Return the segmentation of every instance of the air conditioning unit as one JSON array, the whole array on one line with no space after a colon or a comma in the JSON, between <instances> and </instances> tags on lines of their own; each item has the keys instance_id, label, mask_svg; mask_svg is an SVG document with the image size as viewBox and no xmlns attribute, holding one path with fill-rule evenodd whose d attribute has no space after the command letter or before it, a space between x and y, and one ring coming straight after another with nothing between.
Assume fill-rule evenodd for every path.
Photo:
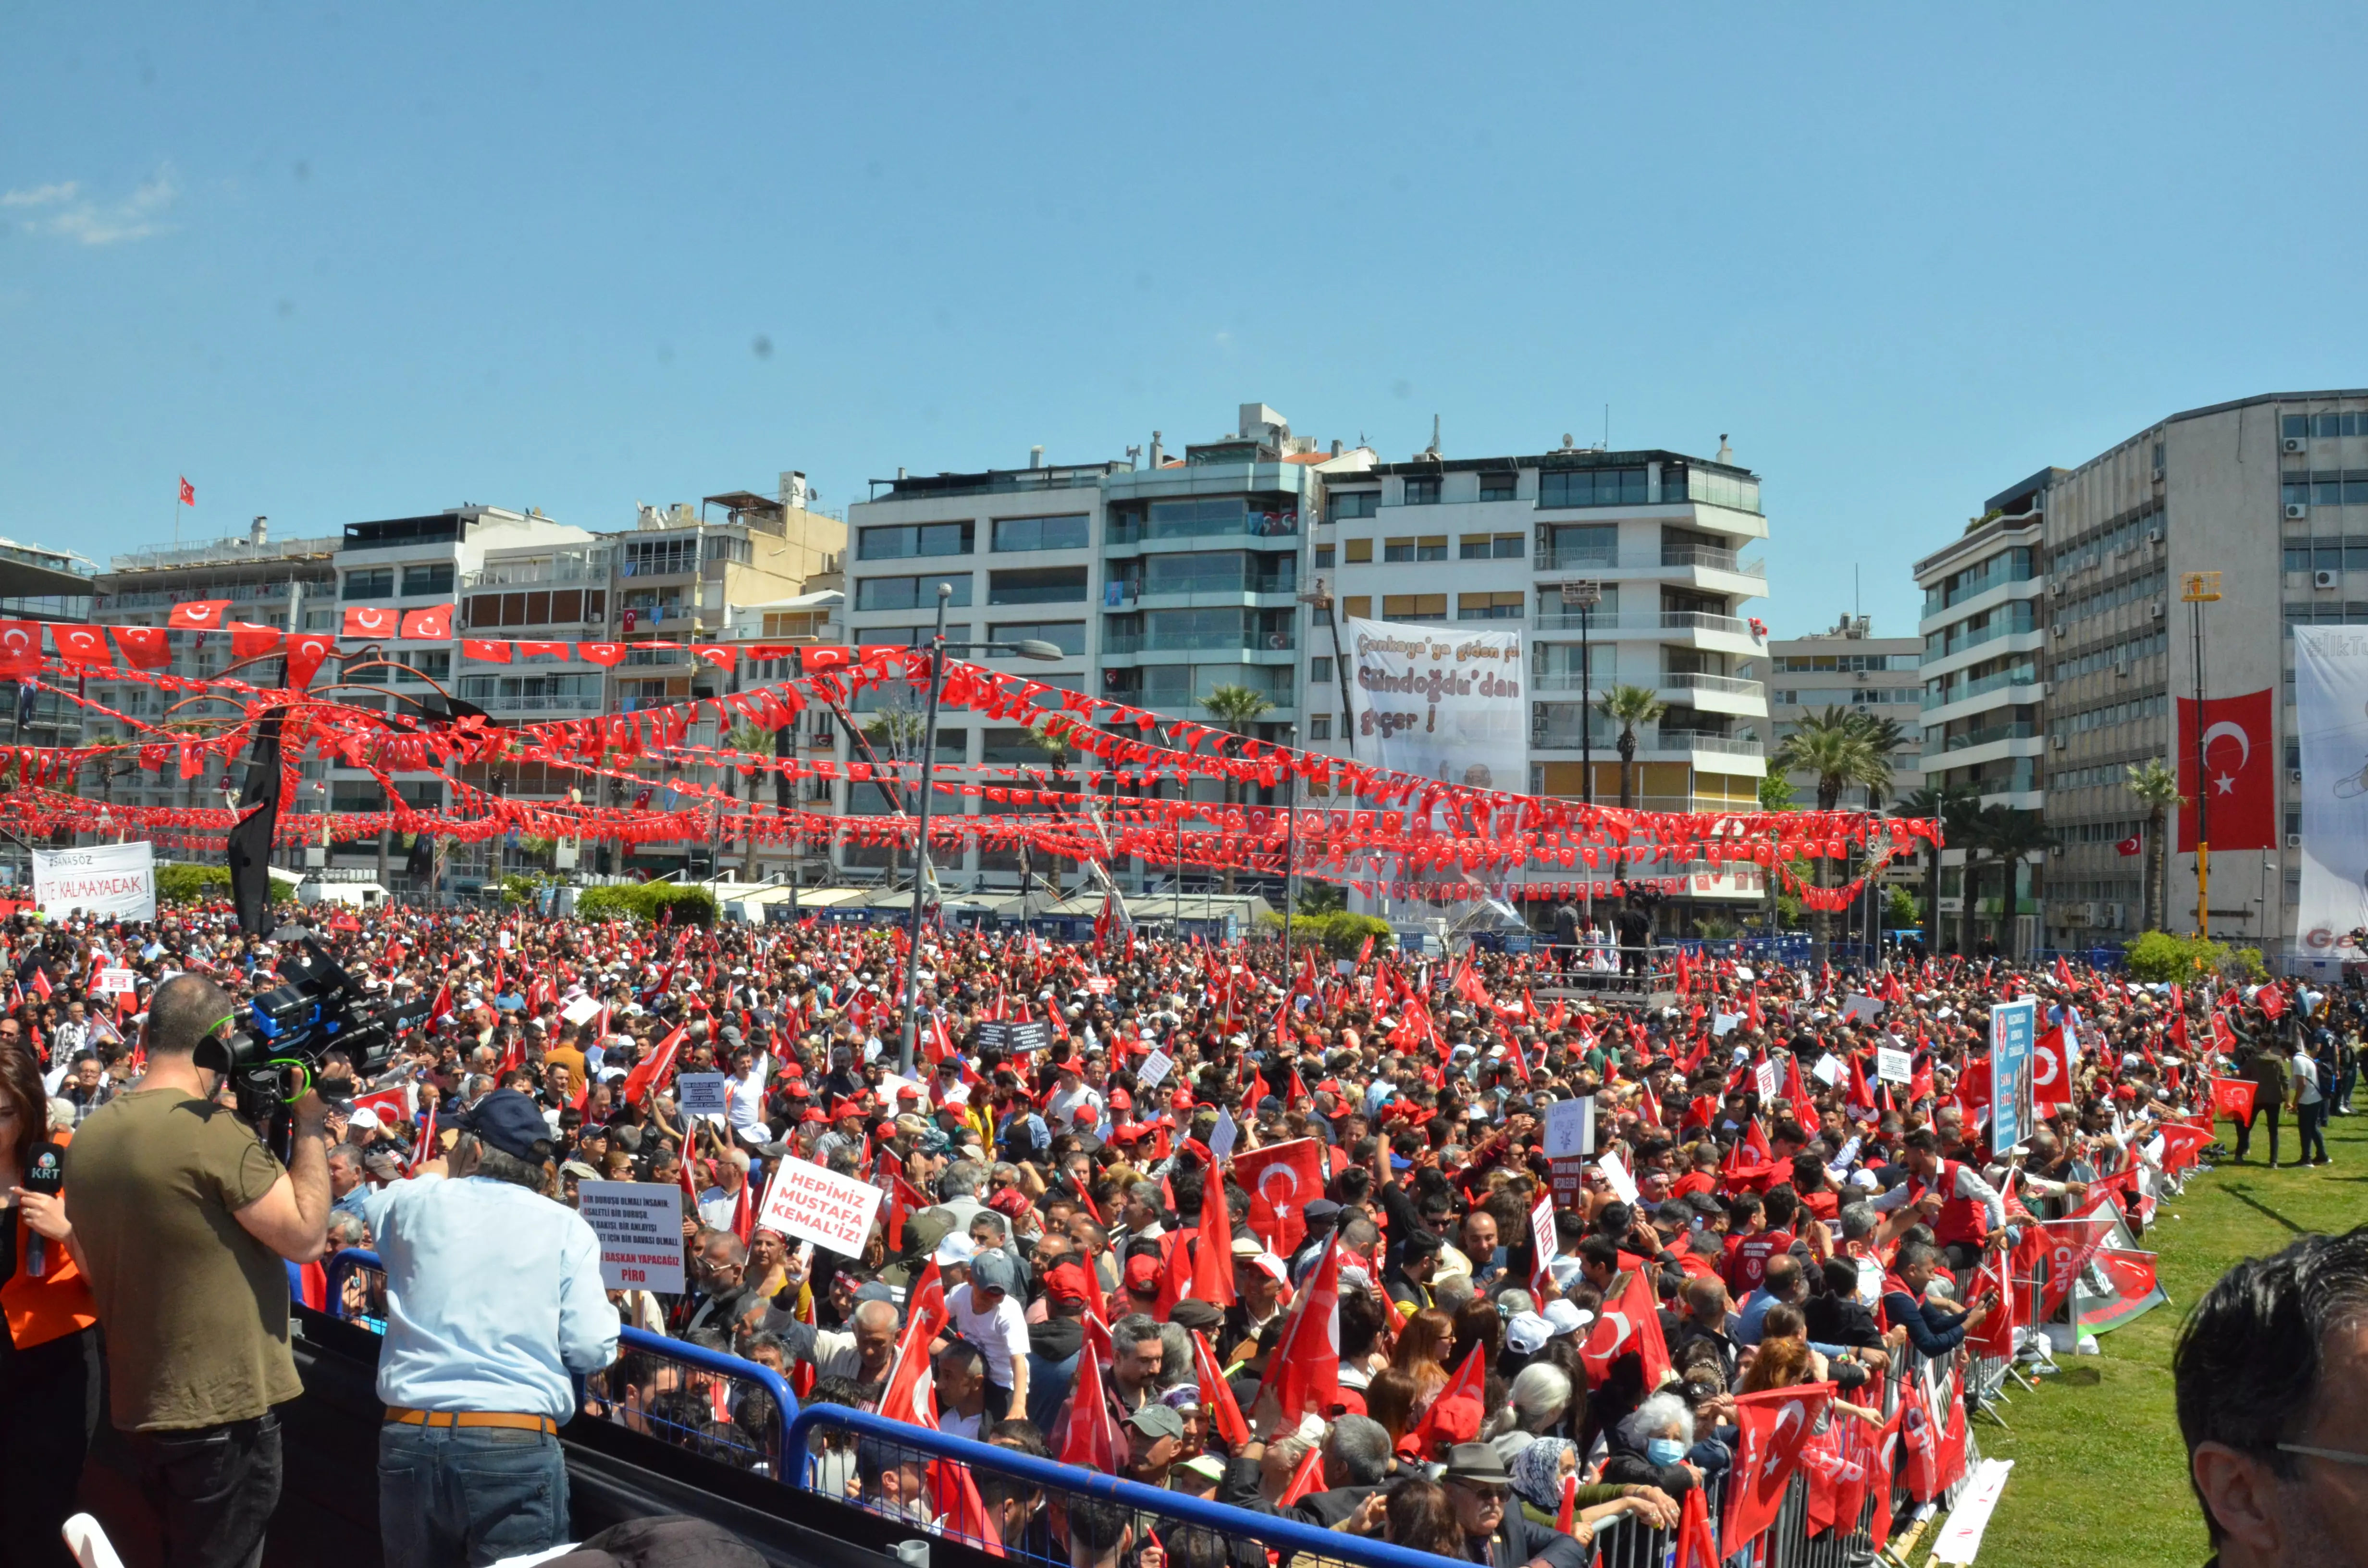
<instances>
[{"instance_id":1,"label":"air conditioning unit","mask_svg":"<svg viewBox=\"0 0 2368 1568\"><path fill-rule=\"evenodd\" d=\"M2299 767L2288 770L2289 783L2299 785L2303 780L2303 773Z\"/></svg>"},{"instance_id":2,"label":"air conditioning unit","mask_svg":"<svg viewBox=\"0 0 2368 1568\"><path fill-rule=\"evenodd\" d=\"M2060 597L2064 590L2064 585L2060 582L2054 582L2049 585L2049 594L2051 597Z\"/></svg>"},{"instance_id":3,"label":"air conditioning unit","mask_svg":"<svg viewBox=\"0 0 2368 1568\"><path fill-rule=\"evenodd\" d=\"M2109 903L2098 905L2093 924L2107 927L2118 927L2123 922L2123 910L2121 904Z\"/></svg>"},{"instance_id":4,"label":"air conditioning unit","mask_svg":"<svg viewBox=\"0 0 2368 1568\"><path fill-rule=\"evenodd\" d=\"M2130 665L2125 661L2115 662L2113 667L2116 678L2126 679L2130 677L2131 672Z\"/></svg>"},{"instance_id":5,"label":"air conditioning unit","mask_svg":"<svg viewBox=\"0 0 2368 1568\"><path fill-rule=\"evenodd\" d=\"M2283 507L2283 517L2288 520L2297 520L2305 519L2309 514L2308 505L2305 503L2286 503Z\"/></svg>"},{"instance_id":6,"label":"air conditioning unit","mask_svg":"<svg viewBox=\"0 0 2368 1568\"><path fill-rule=\"evenodd\" d=\"M2304 437L2288 437L2282 439L2281 449L2283 453L2290 454L2305 453L2307 449L2307 443Z\"/></svg>"},{"instance_id":7,"label":"air conditioning unit","mask_svg":"<svg viewBox=\"0 0 2368 1568\"><path fill-rule=\"evenodd\" d=\"M2051 750L2064 750L2066 744L2066 737L2060 733L2050 736Z\"/></svg>"},{"instance_id":8,"label":"air conditioning unit","mask_svg":"<svg viewBox=\"0 0 2368 1568\"><path fill-rule=\"evenodd\" d=\"M2160 602L2148 604L2148 619L2162 619L2165 612L2165 608Z\"/></svg>"},{"instance_id":9,"label":"air conditioning unit","mask_svg":"<svg viewBox=\"0 0 2368 1568\"><path fill-rule=\"evenodd\" d=\"M2299 848L2302 844L2302 835L2298 833L2290 833L2284 835L2286 846L2290 848Z\"/></svg>"},{"instance_id":10,"label":"air conditioning unit","mask_svg":"<svg viewBox=\"0 0 2368 1568\"><path fill-rule=\"evenodd\" d=\"M2162 542L2163 537L2163 531L2159 527L2149 528L2146 532L2145 538L2147 544L2158 544Z\"/></svg>"},{"instance_id":11,"label":"air conditioning unit","mask_svg":"<svg viewBox=\"0 0 2368 1568\"><path fill-rule=\"evenodd\" d=\"M2323 590L2332 590L2340 586L2340 575L2339 572L2331 570L2316 570L2313 574L2313 585L2315 589Z\"/></svg>"},{"instance_id":12,"label":"air conditioning unit","mask_svg":"<svg viewBox=\"0 0 2368 1568\"><path fill-rule=\"evenodd\" d=\"M2057 624L2052 628L2052 636L2056 640L2062 640L2066 636L2067 629L2065 625Z\"/></svg>"},{"instance_id":13,"label":"air conditioning unit","mask_svg":"<svg viewBox=\"0 0 2368 1568\"><path fill-rule=\"evenodd\" d=\"M2085 925L2089 923L2092 917L2093 908L2092 903L2071 903L2066 907L2066 915L2067 922L2074 925Z\"/></svg>"}]
</instances>

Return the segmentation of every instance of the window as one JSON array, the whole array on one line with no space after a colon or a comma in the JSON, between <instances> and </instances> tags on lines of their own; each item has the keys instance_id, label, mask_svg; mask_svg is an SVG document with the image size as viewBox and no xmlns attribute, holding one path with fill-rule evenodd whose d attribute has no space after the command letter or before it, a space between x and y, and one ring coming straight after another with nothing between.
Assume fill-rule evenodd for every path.
<instances>
[{"instance_id":1,"label":"window","mask_svg":"<svg viewBox=\"0 0 2368 1568\"><path fill-rule=\"evenodd\" d=\"M858 611L932 608L936 606L936 586L942 581L953 588L949 606L964 608L972 605L973 580L969 574L952 576L925 575L917 576L870 577L858 580L856 608Z\"/></svg>"},{"instance_id":2,"label":"window","mask_svg":"<svg viewBox=\"0 0 2368 1568\"><path fill-rule=\"evenodd\" d=\"M1550 570L1581 566L1617 566L1618 562L1618 528L1616 525L1545 525L1540 528L1541 568Z\"/></svg>"},{"instance_id":3,"label":"window","mask_svg":"<svg viewBox=\"0 0 2368 1568\"><path fill-rule=\"evenodd\" d=\"M416 684L425 676L441 682L450 680L451 653L448 651L398 653L395 656L398 663L405 667L392 672L398 682Z\"/></svg>"},{"instance_id":4,"label":"window","mask_svg":"<svg viewBox=\"0 0 2368 1568\"><path fill-rule=\"evenodd\" d=\"M1544 508L1645 504L1647 496L1647 471L1643 468L1609 468L1601 469L1556 469L1540 472L1538 506Z\"/></svg>"},{"instance_id":5,"label":"window","mask_svg":"<svg viewBox=\"0 0 2368 1568\"><path fill-rule=\"evenodd\" d=\"M1514 500L1517 496L1518 474L1513 472L1489 472L1481 474L1479 481L1479 499L1484 502Z\"/></svg>"},{"instance_id":6,"label":"window","mask_svg":"<svg viewBox=\"0 0 2368 1568\"><path fill-rule=\"evenodd\" d=\"M303 630L309 631L328 630L332 625L335 612L327 609L308 609L303 612Z\"/></svg>"},{"instance_id":7,"label":"window","mask_svg":"<svg viewBox=\"0 0 2368 1568\"><path fill-rule=\"evenodd\" d=\"M1333 679L1333 659L1327 655L1311 658L1309 679L1311 684L1330 684Z\"/></svg>"},{"instance_id":8,"label":"window","mask_svg":"<svg viewBox=\"0 0 2368 1568\"><path fill-rule=\"evenodd\" d=\"M882 526L858 529L858 560L915 559L972 553L975 524L966 521L956 523Z\"/></svg>"},{"instance_id":9,"label":"window","mask_svg":"<svg viewBox=\"0 0 2368 1568\"><path fill-rule=\"evenodd\" d=\"M1414 558L1418 562L1442 562L1448 559L1448 542L1445 536L1428 536L1417 539Z\"/></svg>"},{"instance_id":10,"label":"window","mask_svg":"<svg viewBox=\"0 0 2368 1568\"><path fill-rule=\"evenodd\" d=\"M1525 597L1521 591L1464 593L1458 596L1458 619L1463 620L1496 619L1518 619L1523 615Z\"/></svg>"},{"instance_id":11,"label":"window","mask_svg":"<svg viewBox=\"0 0 2368 1568\"><path fill-rule=\"evenodd\" d=\"M651 540L625 540L619 565L620 574L627 576L680 574L695 572L698 566L698 540L696 535Z\"/></svg>"},{"instance_id":12,"label":"window","mask_svg":"<svg viewBox=\"0 0 2368 1568\"><path fill-rule=\"evenodd\" d=\"M1314 549L1314 566L1317 569L1330 569L1336 565L1336 546L1328 545L1317 545Z\"/></svg>"},{"instance_id":13,"label":"window","mask_svg":"<svg viewBox=\"0 0 2368 1568\"><path fill-rule=\"evenodd\" d=\"M347 572L344 582L342 598L348 600L393 597L394 590L394 569L390 566Z\"/></svg>"},{"instance_id":14,"label":"window","mask_svg":"<svg viewBox=\"0 0 2368 1568\"><path fill-rule=\"evenodd\" d=\"M1416 540L1410 536L1383 540L1383 559L1385 562L1412 562L1416 558Z\"/></svg>"},{"instance_id":15,"label":"window","mask_svg":"<svg viewBox=\"0 0 2368 1568\"><path fill-rule=\"evenodd\" d=\"M448 595L454 590L454 567L450 562L431 564L407 566L404 568L401 593L405 597Z\"/></svg>"},{"instance_id":16,"label":"window","mask_svg":"<svg viewBox=\"0 0 2368 1568\"><path fill-rule=\"evenodd\" d=\"M1517 533L1490 535L1463 535L1459 540L1459 557L1463 560L1520 559L1525 554L1523 536Z\"/></svg>"},{"instance_id":17,"label":"window","mask_svg":"<svg viewBox=\"0 0 2368 1568\"><path fill-rule=\"evenodd\" d=\"M463 601L463 624L470 629L595 623L606 621L605 590L564 589L472 595Z\"/></svg>"},{"instance_id":18,"label":"window","mask_svg":"<svg viewBox=\"0 0 2368 1568\"><path fill-rule=\"evenodd\" d=\"M1409 478L1404 481L1403 503L1409 506L1436 504L1440 501L1440 482L1437 477L1428 478Z\"/></svg>"},{"instance_id":19,"label":"window","mask_svg":"<svg viewBox=\"0 0 2368 1568\"><path fill-rule=\"evenodd\" d=\"M1447 620L1447 595L1438 594L1384 596L1383 619L1401 621Z\"/></svg>"},{"instance_id":20,"label":"window","mask_svg":"<svg viewBox=\"0 0 2368 1568\"><path fill-rule=\"evenodd\" d=\"M1084 603L1087 597L1088 568L1083 565L997 571L989 574L989 604L994 605L1018 605L1045 603Z\"/></svg>"},{"instance_id":21,"label":"window","mask_svg":"<svg viewBox=\"0 0 2368 1568\"><path fill-rule=\"evenodd\" d=\"M1343 544L1343 561L1348 563L1372 563L1373 541L1368 538L1346 540Z\"/></svg>"},{"instance_id":22,"label":"window","mask_svg":"<svg viewBox=\"0 0 2368 1568\"><path fill-rule=\"evenodd\" d=\"M1309 720L1309 738L1314 741L1328 741L1331 737L1331 719L1329 715L1312 715Z\"/></svg>"},{"instance_id":23,"label":"window","mask_svg":"<svg viewBox=\"0 0 2368 1568\"><path fill-rule=\"evenodd\" d=\"M1088 543L1088 519L1086 514L995 519L992 524L992 550L997 552L1009 552L1086 548Z\"/></svg>"},{"instance_id":24,"label":"window","mask_svg":"<svg viewBox=\"0 0 2368 1568\"><path fill-rule=\"evenodd\" d=\"M887 645L911 647L927 647L935 636L934 624L906 627L876 627L859 629L854 635L857 645ZM949 642L967 642L972 631L969 623L950 623L944 631Z\"/></svg>"},{"instance_id":25,"label":"window","mask_svg":"<svg viewBox=\"0 0 2368 1568\"><path fill-rule=\"evenodd\" d=\"M1334 520L1371 517L1376 515L1379 492L1368 491L1334 492L1328 501L1329 517Z\"/></svg>"},{"instance_id":26,"label":"window","mask_svg":"<svg viewBox=\"0 0 2368 1568\"><path fill-rule=\"evenodd\" d=\"M1368 596L1349 596L1342 600L1342 612L1348 618L1372 619L1372 597Z\"/></svg>"},{"instance_id":27,"label":"window","mask_svg":"<svg viewBox=\"0 0 2368 1568\"><path fill-rule=\"evenodd\" d=\"M1052 643L1067 655L1081 655L1085 650L1085 623L1081 621L994 623L989 628L990 642L1011 642L1031 639Z\"/></svg>"}]
</instances>

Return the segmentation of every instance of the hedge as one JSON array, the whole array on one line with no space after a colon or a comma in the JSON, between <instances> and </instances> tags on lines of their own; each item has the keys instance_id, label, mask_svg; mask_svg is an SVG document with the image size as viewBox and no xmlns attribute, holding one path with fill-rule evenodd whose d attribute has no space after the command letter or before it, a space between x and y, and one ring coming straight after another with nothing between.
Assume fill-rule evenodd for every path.
<instances>
[{"instance_id":1,"label":"hedge","mask_svg":"<svg viewBox=\"0 0 2368 1568\"><path fill-rule=\"evenodd\" d=\"M712 893L705 888L664 882L646 883L600 886L580 890L575 896L575 914L587 919L624 917L656 923L664 911L670 909L672 922L712 926L718 912Z\"/></svg>"},{"instance_id":2,"label":"hedge","mask_svg":"<svg viewBox=\"0 0 2368 1568\"><path fill-rule=\"evenodd\" d=\"M231 893L231 876L227 867L176 863L165 863L156 866L154 875L156 896L161 902L176 904L198 903L211 899L228 898Z\"/></svg>"},{"instance_id":3,"label":"hedge","mask_svg":"<svg viewBox=\"0 0 2368 1568\"><path fill-rule=\"evenodd\" d=\"M1294 915L1292 926L1294 943L1312 937L1333 957L1348 959L1356 957L1368 935L1374 938L1376 951L1388 951L1395 944L1395 936L1387 922L1376 916L1337 911L1325 914ZM1270 934L1280 936L1283 923L1280 913L1261 915L1261 927Z\"/></svg>"}]
</instances>

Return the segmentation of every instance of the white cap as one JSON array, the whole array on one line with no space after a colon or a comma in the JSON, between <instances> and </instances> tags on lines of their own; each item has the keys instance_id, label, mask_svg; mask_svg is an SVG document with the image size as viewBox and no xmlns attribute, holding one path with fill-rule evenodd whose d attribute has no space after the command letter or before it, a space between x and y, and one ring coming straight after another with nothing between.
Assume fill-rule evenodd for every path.
<instances>
[{"instance_id":1,"label":"white cap","mask_svg":"<svg viewBox=\"0 0 2368 1568\"><path fill-rule=\"evenodd\" d=\"M934 1254L934 1260L941 1268L958 1265L967 1265L973 1259L975 1248L968 1233L957 1231L949 1233L939 1241Z\"/></svg>"},{"instance_id":2,"label":"white cap","mask_svg":"<svg viewBox=\"0 0 2368 1568\"><path fill-rule=\"evenodd\" d=\"M1541 1350L1555 1332L1549 1319L1536 1312L1523 1312L1515 1315L1507 1326L1506 1334L1508 1346L1519 1354L1532 1355Z\"/></svg>"},{"instance_id":3,"label":"white cap","mask_svg":"<svg viewBox=\"0 0 2368 1568\"><path fill-rule=\"evenodd\" d=\"M357 1106L351 1113L347 1122L352 1130L375 1131L382 1125L381 1119L371 1107Z\"/></svg>"},{"instance_id":4,"label":"white cap","mask_svg":"<svg viewBox=\"0 0 2368 1568\"><path fill-rule=\"evenodd\" d=\"M1557 1298L1547 1302L1540 1313L1550 1325L1555 1336L1574 1333L1585 1327L1593 1321L1593 1314L1576 1306L1565 1300Z\"/></svg>"}]
</instances>

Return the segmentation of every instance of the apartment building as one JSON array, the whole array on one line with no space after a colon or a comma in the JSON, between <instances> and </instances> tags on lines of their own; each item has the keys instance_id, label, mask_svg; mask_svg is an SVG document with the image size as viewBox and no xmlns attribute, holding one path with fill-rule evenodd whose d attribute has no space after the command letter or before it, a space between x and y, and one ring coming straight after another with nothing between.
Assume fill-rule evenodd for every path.
<instances>
[{"instance_id":1,"label":"apartment building","mask_svg":"<svg viewBox=\"0 0 2368 1568\"><path fill-rule=\"evenodd\" d=\"M1863 785L1844 790L1841 805L1861 810L1898 801L1923 787L1921 638L1880 638L1873 635L1870 618L1844 616L1829 631L1770 642L1767 659L1772 741L1779 744L1806 717L1839 709L1896 725L1898 744L1888 752L1893 775L1875 801ZM1796 771L1786 777L1800 802L1815 800L1816 778Z\"/></svg>"},{"instance_id":2,"label":"apartment building","mask_svg":"<svg viewBox=\"0 0 2368 1568\"><path fill-rule=\"evenodd\" d=\"M93 619L97 566L78 552L0 539L0 619L79 622ZM77 744L84 733L81 708L59 694L20 682L7 696L8 744L54 746ZM0 837L0 888L30 881L28 849L17 839Z\"/></svg>"}]
</instances>

